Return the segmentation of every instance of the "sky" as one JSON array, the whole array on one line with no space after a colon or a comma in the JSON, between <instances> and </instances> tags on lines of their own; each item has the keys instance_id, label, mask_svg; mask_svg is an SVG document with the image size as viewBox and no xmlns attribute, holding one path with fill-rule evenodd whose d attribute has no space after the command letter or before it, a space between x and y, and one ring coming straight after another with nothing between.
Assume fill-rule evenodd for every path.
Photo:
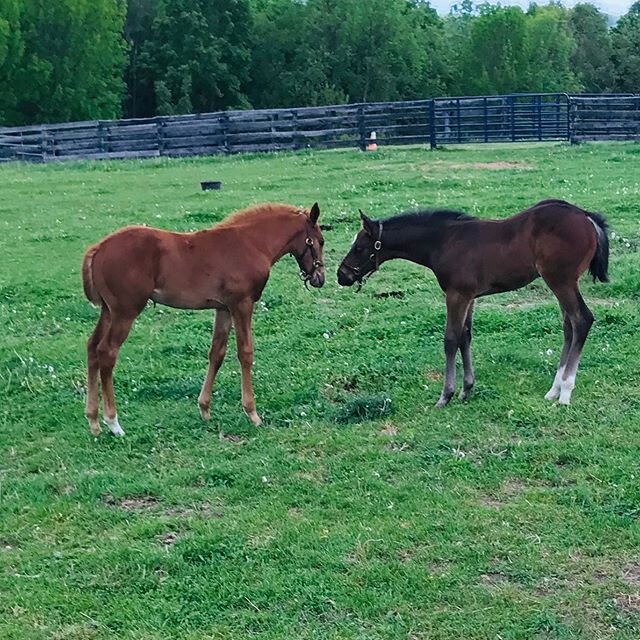
<instances>
[{"instance_id":1,"label":"sky","mask_svg":"<svg viewBox=\"0 0 640 640\"><path fill-rule=\"evenodd\" d=\"M603 12L613 16L620 16L625 14L633 3L633 0L597 0L592 2ZM442 15L448 14L451 6L455 4L455 0L430 0L430 4ZM529 0L501 0L500 4L504 5L516 5L526 9L530 3ZM575 5L580 0L563 0L562 4L568 7ZM537 4L542 5L548 3L544 0L538 0ZM491 0L492 4L497 3ZM478 5L481 0L477 0Z\"/></svg>"}]
</instances>

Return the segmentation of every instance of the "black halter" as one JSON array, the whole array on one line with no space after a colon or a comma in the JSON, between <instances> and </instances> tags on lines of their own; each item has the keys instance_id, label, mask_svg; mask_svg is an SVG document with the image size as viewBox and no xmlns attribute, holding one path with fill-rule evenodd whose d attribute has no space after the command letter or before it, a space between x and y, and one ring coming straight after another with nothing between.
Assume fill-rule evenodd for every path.
<instances>
[{"instance_id":1,"label":"black halter","mask_svg":"<svg viewBox=\"0 0 640 640\"><path fill-rule=\"evenodd\" d=\"M383 229L383 224L381 220L378 224L378 233L377 238L374 242L373 246L373 250L369 257L369 261L374 264L373 269L366 272L358 281L358 287L357 291L361 291L360 290L368 278L379 269L379 253L382 248L382 244L381 240ZM358 277L361 271L360 267L356 267L348 265L344 265L349 269Z\"/></svg>"},{"instance_id":2,"label":"black halter","mask_svg":"<svg viewBox=\"0 0 640 640\"><path fill-rule=\"evenodd\" d=\"M319 268L323 267L323 263L318 257L318 255L315 249L314 242L312 238L308 236L305 241L305 250L297 257L300 270L299 274L305 285L308 289L308 282ZM303 260L308 251L311 253L312 261L312 268L311 272L307 272L304 268L303 264Z\"/></svg>"}]
</instances>

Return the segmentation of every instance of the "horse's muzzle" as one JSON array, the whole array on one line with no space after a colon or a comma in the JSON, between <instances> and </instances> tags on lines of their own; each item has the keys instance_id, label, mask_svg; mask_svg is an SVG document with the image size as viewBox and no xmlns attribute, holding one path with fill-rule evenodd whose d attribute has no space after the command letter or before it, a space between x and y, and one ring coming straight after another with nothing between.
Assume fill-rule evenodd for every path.
<instances>
[{"instance_id":1,"label":"horse's muzzle","mask_svg":"<svg viewBox=\"0 0 640 640\"><path fill-rule=\"evenodd\" d=\"M352 286L356 280L356 276L354 272L343 265L341 265L337 272L337 277L339 285L344 286Z\"/></svg>"},{"instance_id":2,"label":"horse's muzzle","mask_svg":"<svg viewBox=\"0 0 640 640\"><path fill-rule=\"evenodd\" d=\"M315 288L321 288L325 282L325 278L324 269L318 267L313 273L308 280L310 285Z\"/></svg>"}]
</instances>

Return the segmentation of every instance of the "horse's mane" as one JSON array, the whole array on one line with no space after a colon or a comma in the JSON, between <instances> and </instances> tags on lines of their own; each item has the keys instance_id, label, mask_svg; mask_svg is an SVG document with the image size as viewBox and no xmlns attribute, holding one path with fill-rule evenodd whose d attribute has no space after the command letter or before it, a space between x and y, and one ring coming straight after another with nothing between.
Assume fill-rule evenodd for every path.
<instances>
[{"instance_id":1,"label":"horse's mane","mask_svg":"<svg viewBox=\"0 0 640 640\"><path fill-rule=\"evenodd\" d=\"M433 226L447 226L453 223L469 220L474 220L475 218L463 212L453 210L439 209L423 209L417 211L405 212L382 220L384 227L388 229L393 229L421 227L426 225Z\"/></svg>"},{"instance_id":2,"label":"horse's mane","mask_svg":"<svg viewBox=\"0 0 640 640\"><path fill-rule=\"evenodd\" d=\"M283 215L287 216L300 215L307 215L304 209L291 205L280 203L265 203L254 205L234 212L217 224L216 227L230 227L249 224L253 223L258 218L263 218L267 216L277 217Z\"/></svg>"}]
</instances>

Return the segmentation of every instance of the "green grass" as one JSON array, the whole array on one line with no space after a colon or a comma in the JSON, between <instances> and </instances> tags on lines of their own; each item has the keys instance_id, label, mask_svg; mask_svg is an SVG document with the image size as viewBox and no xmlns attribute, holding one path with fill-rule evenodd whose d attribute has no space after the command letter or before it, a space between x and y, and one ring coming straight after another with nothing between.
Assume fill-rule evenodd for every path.
<instances>
[{"instance_id":1,"label":"green grass","mask_svg":"<svg viewBox=\"0 0 640 640\"><path fill-rule=\"evenodd\" d=\"M640 349L638 304L640 295L640 148L639 144L495 146L428 151L420 148L384 149L370 155L349 151L187 160L0 167L0 639L205 638L318 639L637 638L640 632ZM305 291L290 257L277 264L255 317L255 392L265 427L253 429L240 411L239 368L231 350L214 389L211 424L201 423L196 406L210 337L211 314L148 306L122 349L114 383L125 439L90 438L83 414L84 346L98 314L83 298L78 271L84 247L122 225L140 222L180 231L206 227L238 208L268 199L308 206L318 199L326 225L328 282L323 290ZM414 265L389 262L359 293L335 285L335 270L357 227L357 207L376 217L422 205L455 207L483 217L505 217L545 197L561 197L606 215L612 226L611 284L582 285L597 320L586 345L571 408L544 402L560 352L562 328L556 302L542 284L478 302L473 343L478 387L471 401L434 410L441 383L444 305L433 275ZM222 179L220 192L200 192L199 180ZM495 162L517 162L515 168L486 167Z\"/></svg>"}]
</instances>

